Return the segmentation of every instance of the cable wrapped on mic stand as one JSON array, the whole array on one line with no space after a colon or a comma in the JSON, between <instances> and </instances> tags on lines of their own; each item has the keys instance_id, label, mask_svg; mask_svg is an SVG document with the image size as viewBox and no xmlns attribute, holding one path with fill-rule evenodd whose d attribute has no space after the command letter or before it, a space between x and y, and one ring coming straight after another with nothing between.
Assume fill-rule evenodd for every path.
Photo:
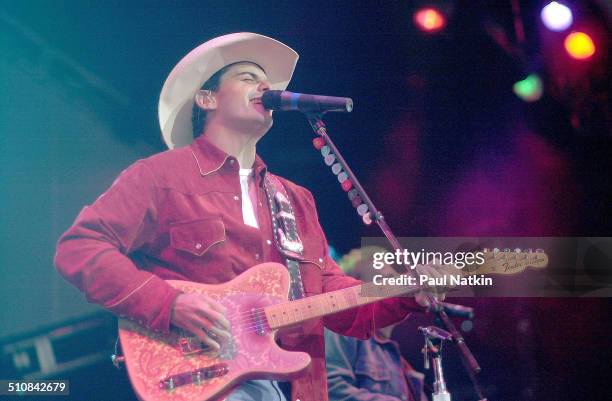
<instances>
[{"instance_id":1,"label":"cable wrapped on mic stand","mask_svg":"<svg viewBox=\"0 0 612 401\"><path fill-rule=\"evenodd\" d=\"M326 126L322 119L323 114L311 113L305 113L313 131L318 135L313 141L314 147L320 151L326 165L330 167L333 173L337 176L342 188L346 192L353 206L366 226L375 221L395 251L402 249L399 241L386 222L383 215L375 206L335 145L328 134ZM468 374L480 401L487 401L476 378L476 374L482 370L466 344L464 339L451 321L440 302L432 295L424 292L431 309L441 324L451 334L452 342L456 345L460 355L462 363ZM404 268L404 272L414 277L414 272Z\"/></svg>"}]
</instances>

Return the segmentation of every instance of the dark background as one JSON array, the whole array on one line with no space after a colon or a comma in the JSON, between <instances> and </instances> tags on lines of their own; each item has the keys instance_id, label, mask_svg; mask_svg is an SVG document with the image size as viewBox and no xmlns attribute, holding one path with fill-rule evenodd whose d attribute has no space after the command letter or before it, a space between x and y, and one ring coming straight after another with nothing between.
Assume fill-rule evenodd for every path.
<instances>
[{"instance_id":1,"label":"dark background","mask_svg":"<svg viewBox=\"0 0 612 401\"><path fill-rule=\"evenodd\" d=\"M375 2L39 1L0 1L0 182L2 194L0 339L6 344L96 315L97 310L55 273L52 264L55 242L85 204L91 203L132 161L164 150L157 121L157 100L164 79L179 59L198 44L221 34L247 30L271 36L293 47L301 56L289 90L352 97L356 105L352 114L326 116L329 131L397 236L610 236L611 160L609 77L610 4L602 1L567 1L574 11L575 25L593 36L598 50L592 59L580 62L570 59L562 48L563 33L548 33L539 20L540 1L519 1L526 40L520 44L515 34L511 1L470 1L434 2L449 14L448 26L440 34L424 34L414 27L411 15L422 2ZM482 380L490 400L555 400L602 399L609 375L607 330L611 307L607 298L589 299L463 299L477 309L477 317L466 337L483 368ZM305 119L298 113L275 114L275 125L258 147L271 170L311 189L318 203L320 219L330 242L341 254L360 244L360 236L379 236L377 229L363 227L343 193L310 144L313 136ZM86 375L85 368L60 375L74 378L73 399L112 399L103 391L116 376L103 362L88 380L99 384L100 391L86 395L78 386ZM512 83L536 71L544 80L544 96L536 103L525 103L512 93ZM407 356L421 369L416 325L431 323L429 315L406 324L396 333ZM454 399L474 399L455 354L449 350L447 374ZM97 340L103 350L113 342L106 337ZM610 285L608 269L599 276Z\"/></svg>"}]
</instances>

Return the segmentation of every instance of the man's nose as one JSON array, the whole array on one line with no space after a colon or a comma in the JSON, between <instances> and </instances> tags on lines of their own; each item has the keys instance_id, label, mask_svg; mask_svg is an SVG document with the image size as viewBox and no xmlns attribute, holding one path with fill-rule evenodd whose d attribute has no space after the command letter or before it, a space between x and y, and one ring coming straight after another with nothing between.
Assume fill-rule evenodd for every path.
<instances>
[{"instance_id":1,"label":"man's nose","mask_svg":"<svg viewBox=\"0 0 612 401\"><path fill-rule=\"evenodd\" d=\"M265 91L270 90L270 84L268 80L261 80L258 86L258 91L262 92Z\"/></svg>"}]
</instances>

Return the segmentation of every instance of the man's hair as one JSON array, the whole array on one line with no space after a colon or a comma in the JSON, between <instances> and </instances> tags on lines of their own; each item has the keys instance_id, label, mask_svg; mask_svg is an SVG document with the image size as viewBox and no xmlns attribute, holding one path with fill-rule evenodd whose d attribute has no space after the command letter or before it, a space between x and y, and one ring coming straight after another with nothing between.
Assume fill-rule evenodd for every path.
<instances>
[{"instance_id":1,"label":"man's hair","mask_svg":"<svg viewBox=\"0 0 612 401\"><path fill-rule=\"evenodd\" d=\"M207 116L207 112L199 107L194 100L192 111L192 115L193 137L195 138L201 134L203 130L206 120ZM199 90L209 90L214 92L218 90L220 85L220 81L223 74L232 66L237 63L232 63L222 68L210 77L202 86Z\"/></svg>"}]
</instances>

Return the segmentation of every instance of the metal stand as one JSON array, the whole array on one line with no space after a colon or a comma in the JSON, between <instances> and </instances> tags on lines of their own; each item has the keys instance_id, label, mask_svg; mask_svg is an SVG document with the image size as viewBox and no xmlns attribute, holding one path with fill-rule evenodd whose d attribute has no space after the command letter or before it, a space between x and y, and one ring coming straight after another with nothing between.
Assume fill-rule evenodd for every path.
<instances>
[{"instance_id":1,"label":"metal stand","mask_svg":"<svg viewBox=\"0 0 612 401\"><path fill-rule=\"evenodd\" d=\"M445 341L451 339L451 334L434 326L430 326L425 328L421 327L417 328L424 334L425 343L422 351L424 355L424 363L425 369L429 369L433 365L434 378L432 398L432 401L451 401L451 394L448 392L444 376L442 364L442 348ZM430 364L428 357L431 357L431 365Z\"/></svg>"},{"instance_id":2,"label":"metal stand","mask_svg":"<svg viewBox=\"0 0 612 401\"><path fill-rule=\"evenodd\" d=\"M382 214L375 206L327 133L326 126L322 119L323 114L313 114L307 113L306 116L313 130L319 136L313 140L314 147L321 151L325 163L338 178L343 190L348 194L349 199L366 225L376 222L395 251L402 249L399 241L387 224ZM436 316L441 325L450 332L451 338L459 351L463 365L466 369L480 400L485 401L482 391L475 376L481 369L462 336L453 324L440 303L434 296L425 292L424 294L430 306L429 308ZM402 266L395 266L397 272L401 274L407 274L415 278L415 270L407 269Z\"/></svg>"}]
</instances>

